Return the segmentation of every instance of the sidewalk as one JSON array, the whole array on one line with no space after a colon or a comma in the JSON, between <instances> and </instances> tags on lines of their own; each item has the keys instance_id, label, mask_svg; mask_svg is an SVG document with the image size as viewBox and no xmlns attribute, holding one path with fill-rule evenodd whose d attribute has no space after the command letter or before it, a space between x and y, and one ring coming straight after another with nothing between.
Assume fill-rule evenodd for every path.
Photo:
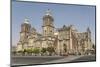
<instances>
[{"instance_id":1,"label":"sidewalk","mask_svg":"<svg viewBox=\"0 0 100 67\"><path fill-rule=\"evenodd\" d=\"M74 60L83 56L85 56L83 55L81 56L69 56L62 59L56 60L45 62L42 64L51 63L55 63L68 62Z\"/></svg>"}]
</instances>

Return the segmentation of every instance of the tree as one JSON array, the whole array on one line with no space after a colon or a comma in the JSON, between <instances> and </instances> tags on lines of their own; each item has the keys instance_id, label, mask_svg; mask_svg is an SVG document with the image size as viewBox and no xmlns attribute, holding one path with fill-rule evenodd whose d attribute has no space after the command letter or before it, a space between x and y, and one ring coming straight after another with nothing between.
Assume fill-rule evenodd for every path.
<instances>
[{"instance_id":1,"label":"tree","mask_svg":"<svg viewBox=\"0 0 100 67\"><path fill-rule=\"evenodd\" d=\"M22 53L24 51L21 50L19 51L18 52L18 53Z\"/></svg>"},{"instance_id":2,"label":"tree","mask_svg":"<svg viewBox=\"0 0 100 67\"><path fill-rule=\"evenodd\" d=\"M25 54L24 53L24 51L22 50L18 50L20 51L16 51L21 55Z\"/></svg>"},{"instance_id":3,"label":"tree","mask_svg":"<svg viewBox=\"0 0 100 67\"><path fill-rule=\"evenodd\" d=\"M53 47L48 47L47 50L48 51L50 56L51 56L54 51L55 51Z\"/></svg>"},{"instance_id":4,"label":"tree","mask_svg":"<svg viewBox=\"0 0 100 67\"><path fill-rule=\"evenodd\" d=\"M45 52L46 54L47 49L46 48L42 48L41 52L44 54Z\"/></svg>"},{"instance_id":5,"label":"tree","mask_svg":"<svg viewBox=\"0 0 100 67\"><path fill-rule=\"evenodd\" d=\"M38 54L40 52L39 48L34 48L32 52L36 54Z\"/></svg>"},{"instance_id":6,"label":"tree","mask_svg":"<svg viewBox=\"0 0 100 67\"><path fill-rule=\"evenodd\" d=\"M25 52L28 52L26 53L31 54L32 53L32 49L26 49Z\"/></svg>"}]
</instances>

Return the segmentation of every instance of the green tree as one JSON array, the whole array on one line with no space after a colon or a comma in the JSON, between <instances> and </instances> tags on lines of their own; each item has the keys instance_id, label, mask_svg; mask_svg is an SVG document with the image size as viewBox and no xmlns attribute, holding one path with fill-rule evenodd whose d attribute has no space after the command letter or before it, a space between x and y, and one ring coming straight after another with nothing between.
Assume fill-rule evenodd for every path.
<instances>
[{"instance_id":1,"label":"green tree","mask_svg":"<svg viewBox=\"0 0 100 67\"><path fill-rule=\"evenodd\" d=\"M46 53L47 49L46 48L42 48L41 51L43 54Z\"/></svg>"},{"instance_id":2,"label":"green tree","mask_svg":"<svg viewBox=\"0 0 100 67\"><path fill-rule=\"evenodd\" d=\"M25 51L29 54L32 54L32 49L28 49Z\"/></svg>"},{"instance_id":3,"label":"green tree","mask_svg":"<svg viewBox=\"0 0 100 67\"><path fill-rule=\"evenodd\" d=\"M22 50L21 50L17 52L21 55L24 55L24 51Z\"/></svg>"},{"instance_id":4,"label":"green tree","mask_svg":"<svg viewBox=\"0 0 100 67\"><path fill-rule=\"evenodd\" d=\"M35 55L40 53L40 52L39 48L35 48L31 51L34 53L35 53Z\"/></svg>"},{"instance_id":5,"label":"green tree","mask_svg":"<svg viewBox=\"0 0 100 67\"><path fill-rule=\"evenodd\" d=\"M51 56L54 51L55 53L55 51L53 47L48 47L47 50L48 51L50 56Z\"/></svg>"}]
</instances>

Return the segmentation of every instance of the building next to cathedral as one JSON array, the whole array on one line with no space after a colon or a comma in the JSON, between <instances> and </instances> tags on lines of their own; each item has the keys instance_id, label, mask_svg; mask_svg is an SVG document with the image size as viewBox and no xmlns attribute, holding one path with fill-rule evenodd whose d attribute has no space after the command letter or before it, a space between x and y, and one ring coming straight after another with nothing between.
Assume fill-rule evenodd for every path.
<instances>
[{"instance_id":1,"label":"building next to cathedral","mask_svg":"<svg viewBox=\"0 0 100 67\"><path fill-rule=\"evenodd\" d=\"M32 49L37 48L41 50L43 48L53 47L56 55L69 54L84 54L88 51L93 49L92 47L91 32L88 26L88 28L87 28L85 32L78 32L76 28L72 25L69 26L63 25L62 28L56 28L54 25L54 19L52 15L50 10L47 10L44 16L43 17L43 23L41 27L42 27L42 33L38 33L36 29L35 28L30 25L32 24L30 24L28 19L25 19L24 23L22 24L21 25L21 29L19 43L18 41L16 50L19 51L26 49Z\"/></svg>"}]
</instances>

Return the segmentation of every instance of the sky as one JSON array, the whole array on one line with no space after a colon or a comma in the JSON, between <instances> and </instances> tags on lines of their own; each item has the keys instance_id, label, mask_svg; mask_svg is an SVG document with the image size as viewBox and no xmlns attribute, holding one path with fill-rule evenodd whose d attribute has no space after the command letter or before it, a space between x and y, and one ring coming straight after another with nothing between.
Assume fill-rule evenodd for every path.
<instances>
[{"instance_id":1,"label":"sky","mask_svg":"<svg viewBox=\"0 0 100 67\"><path fill-rule=\"evenodd\" d=\"M76 29L80 32L85 32L88 26L90 28L91 32L92 41L95 43L95 22L96 24L95 19L95 6L88 6L84 5L86 6L79 5L63 4L46 3L42 3L30 2L19 2L13 1L12 4L12 45L15 45L13 46L17 45L18 41L19 41L21 28L21 24L24 23L24 19L27 18L29 19L29 22L33 28L34 27L38 32L42 33L43 15L44 16L46 11L49 9L51 10L52 15L54 19L54 24L56 28L60 28L64 25L68 26L70 25L74 25Z\"/></svg>"}]
</instances>

